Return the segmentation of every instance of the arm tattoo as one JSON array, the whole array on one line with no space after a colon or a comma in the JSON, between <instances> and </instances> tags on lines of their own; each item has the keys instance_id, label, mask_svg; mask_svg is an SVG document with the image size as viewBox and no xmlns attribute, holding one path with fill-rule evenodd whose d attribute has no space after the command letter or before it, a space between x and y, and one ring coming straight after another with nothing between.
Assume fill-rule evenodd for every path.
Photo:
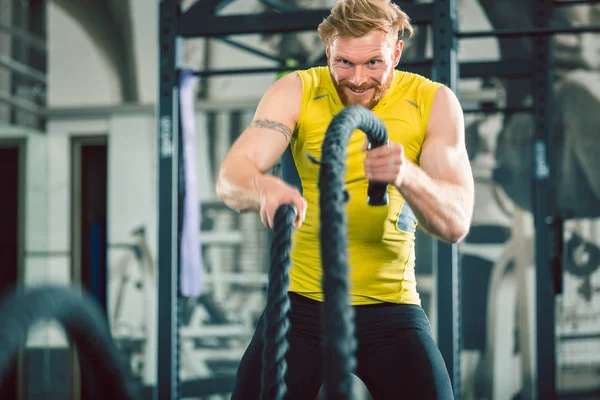
<instances>
[{"instance_id":1,"label":"arm tattoo","mask_svg":"<svg viewBox=\"0 0 600 400\"><path fill-rule=\"evenodd\" d=\"M283 134L288 143L292 135L292 130L285 125L279 122L266 119L260 119L252 122L251 126L255 127L271 129L279 132Z\"/></svg>"}]
</instances>

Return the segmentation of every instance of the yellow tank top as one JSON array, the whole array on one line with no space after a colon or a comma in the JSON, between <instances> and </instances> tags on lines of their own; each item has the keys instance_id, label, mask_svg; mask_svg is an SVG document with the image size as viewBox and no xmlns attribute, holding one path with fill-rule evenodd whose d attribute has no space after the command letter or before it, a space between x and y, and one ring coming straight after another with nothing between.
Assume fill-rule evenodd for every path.
<instances>
[{"instance_id":1,"label":"yellow tank top","mask_svg":"<svg viewBox=\"0 0 600 400\"><path fill-rule=\"evenodd\" d=\"M350 291L352 304L357 305L385 302L415 304L420 305L420 299L416 288L414 239L417 222L413 213L398 191L389 185L389 206L377 207L366 205L367 184L363 167L364 153L360 150L366 135L357 129L352 135L347 150L347 171L345 183L350 199L346 206L348 229L348 250ZM321 280L322 276L319 238L320 224L318 180L319 176L319 166L310 161L308 154L320 159L324 135L331 120L343 107L332 81L327 67L318 67L298 72L303 84L303 93L301 113L288 149L282 158L283 177L286 181L299 187L308 204L306 218L301 228L294 231L292 239L290 291L296 292L314 300L322 301ZM390 141L402 143L407 158L417 164L419 159L434 95L440 85L421 76L406 72L396 71L390 89L372 111L386 124Z\"/></svg>"}]
</instances>

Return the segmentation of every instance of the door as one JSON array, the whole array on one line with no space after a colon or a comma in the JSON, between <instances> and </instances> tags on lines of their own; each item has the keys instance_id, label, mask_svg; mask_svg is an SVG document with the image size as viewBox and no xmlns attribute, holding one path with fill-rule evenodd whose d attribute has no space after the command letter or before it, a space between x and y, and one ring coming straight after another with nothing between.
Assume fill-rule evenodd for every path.
<instances>
[{"instance_id":1,"label":"door","mask_svg":"<svg viewBox=\"0 0 600 400\"><path fill-rule=\"evenodd\" d=\"M107 218L107 140L105 136L76 138L72 140L72 253L72 272L73 282L80 285L93 296L106 313L107 307L107 264L106 259L107 249L106 240ZM85 366L80 364L74 353L73 362L73 399L94 400L93 390L88 391L82 383L87 382L91 375Z\"/></svg>"},{"instance_id":2,"label":"door","mask_svg":"<svg viewBox=\"0 0 600 400\"><path fill-rule=\"evenodd\" d=\"M24 141L18 140L5 140L0 142L0 222L0 255L2 262L2 274L0 274L0 297L7 290L12 289L20 283L22 265L23 243L23 218L24 158ZM19 370L20 360L16 359L7 374L0 378L0 393L2 393L2 399L11 400L17 400L19 391Z\"/></svg>"}]
</instances>

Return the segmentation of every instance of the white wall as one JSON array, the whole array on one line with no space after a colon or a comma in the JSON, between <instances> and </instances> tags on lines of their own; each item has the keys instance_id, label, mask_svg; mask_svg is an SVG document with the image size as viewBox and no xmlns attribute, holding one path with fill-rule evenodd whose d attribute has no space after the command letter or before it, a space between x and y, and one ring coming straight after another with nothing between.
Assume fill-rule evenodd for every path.
<instances>
[{"instance_id":1,"label":"white wall","mask_svg":"<svg viewBox=\"0 0 600 400\"><path fill-rule=\"evenodd\" d=\"M137 62L137 77L138 89L140 93L140 102L144 104L153 104L156 102L158 86L158 1L156 0L130 0L135 46L135 54Z\"/></svg>"},{"instance_id":2,"label":"white wall","mask_svg":"<svg viewBox=\"0 0 600 400\"><path fill-rule=\"evenodd\" d=\"M79 24L52 2L48 2L48 106L53 107L103 105L120 104L120 94L116 73L89 37L84 32Z\"/></svg>"},{"instance_id":3,"label":"white wall","mask_svg":"<svg viewBox=\"0 0 600 400\"><path fill-rule=\"evenodd\" d=\"M113 105L120 104L121 100L116 72L77 22L50 0L48 7L48 65L49 93L48 102L50 107ZM150 104L156 102L158 54L157 49L158 4L157 0L130 0L137 65L137 77L141 103Z\"/></svg>"}]
</instances>

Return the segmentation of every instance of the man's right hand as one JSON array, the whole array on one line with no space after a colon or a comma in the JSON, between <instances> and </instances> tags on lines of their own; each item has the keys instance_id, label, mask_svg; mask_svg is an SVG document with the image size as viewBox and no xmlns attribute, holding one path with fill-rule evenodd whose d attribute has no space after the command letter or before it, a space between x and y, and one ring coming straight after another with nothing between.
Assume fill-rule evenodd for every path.
<instances>
[{"instance_id":1,"label":"man's right hand","mask_svg":"<svg viewBox=\"0 0 600 400\"><path fill-rule=\"evenodd\" d=\"M306 201L297 188L290 186L280 179L274 176L268 175L263 175L257 183L260 195L260 217L262 222L267 228L272 229L275 212L282 204L291 204L296 208L297 216L294 222L294 227L299 228L302 224L305 218L307 206Z\"/></svg>"}]
</instances>

